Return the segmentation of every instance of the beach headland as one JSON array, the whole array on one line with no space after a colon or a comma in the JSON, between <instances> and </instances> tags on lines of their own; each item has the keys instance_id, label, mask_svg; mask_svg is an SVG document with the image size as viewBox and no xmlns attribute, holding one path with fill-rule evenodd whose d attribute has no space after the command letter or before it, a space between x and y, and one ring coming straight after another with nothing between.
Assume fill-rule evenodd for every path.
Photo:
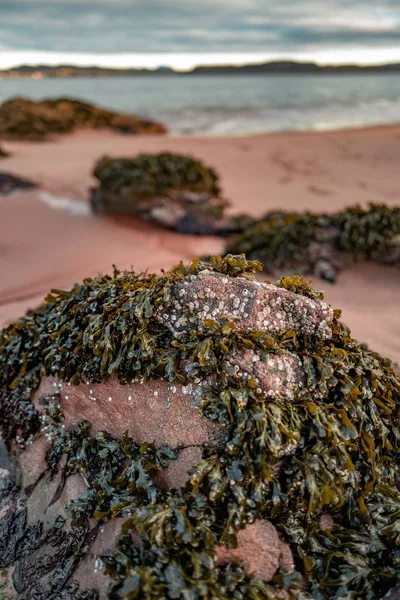
<instances>
[{"instance_id":1,"label":"beach headland","mask_svg":"<svg viewBox=\"0 0 400 600\"><path fill-rule=\"evenodd\" d=\"M223 195L231 200L233 212L246 212L256 217L270 210L333 212L358 203L379 202L398 206L398 161L400 153L400 125L347 131L284 133L254 136L206 137L123 136L109 132L81 132L43 143L7 142L10 157L2 159L1 170L38 182L40 188L0 197L0 321L2 325L38 304L50 288L67 288L84 277L110 271L114 263L121 269L133 267L137 270L157 271L194 256L223 252L224 241L213 237L195 237L178 234L138 220L97 216L90 213L89 190L93 183L91 172L95 163L101 156L128 157L143 152L167 151L193 155L216 169L220 176ZM351 326L354 336L382 354L400 362L400 329L398 315L400 300L400 272L390 267L359 264L342 273L336 286L313 279L314 287L326 290L326 299L335 307L342 308L344 321Z\"/></svg>"}]
</instances>

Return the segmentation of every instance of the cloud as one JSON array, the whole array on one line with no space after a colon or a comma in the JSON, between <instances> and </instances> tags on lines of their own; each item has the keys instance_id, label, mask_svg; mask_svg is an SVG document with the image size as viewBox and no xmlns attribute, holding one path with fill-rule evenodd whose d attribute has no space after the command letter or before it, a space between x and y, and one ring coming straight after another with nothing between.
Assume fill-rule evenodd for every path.
<instances>
[{"instance_id":1,"label":"cloud","mask_svg":"<svg viewBox=\"0 0 400 600\"><path fill-rule=\"evenodd\" d=\"M400 0L382 0L378 3L367 0L287 0L280 2L273 0L0 0L0 38L3 51L29 51L94 53L209 52L264 52L290 54L309 52L322 53L339 48L343 50L355 48L398 48L400 57Z\"/></svg>"}]
</instances>

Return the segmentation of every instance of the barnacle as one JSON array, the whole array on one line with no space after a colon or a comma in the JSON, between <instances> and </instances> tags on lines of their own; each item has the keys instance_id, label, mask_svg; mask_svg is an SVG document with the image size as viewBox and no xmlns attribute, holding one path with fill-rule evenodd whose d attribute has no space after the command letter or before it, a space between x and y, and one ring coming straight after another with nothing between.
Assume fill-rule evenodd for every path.
<instances>
[{"instance_id":1,"label":"barnacle","mask_svg":"<svg viewBox=\"0 0 400 600\"><path fill-rule=\"evenodd\" d=\"M325 329L267 330L242 326L220 314L204 320L201 327L189 326L178 336L156 315L174 299L174 291L204 275L253 282L260 263L230 255L203 261L198 259L157 276L115 271L113 275L87 279L69 291L53 290L43 305L3 330L0 339L0 426L10 450L18 437L21 446L43 428L53 442L47 456L47 469L50 476L63 469L64 479L79 471L88 483L87 492L72 502L74 544L67 544L61 525L50 533L61 547L63 561L85 552L81 541L96 533L88 527L89 519L101 525L118 516L126 520L115 548L103 558L110 581L108 596L111 600L132 598L189 599L276 599L284 591L289 598L378 600L400 583L400 468L399 464L400 382L389 361L354 341L347 327L339 321L340 311L329 312L329 335ZM164 469L175 457L175 450L164 446L138 444L126 434L118 439L104 432L93 432L88 421L65 429L57 392L41 399L46 416L40 416L30 398L43 376L56 376L61 383L100 382L112 374L121 384L164 377L173 385L191 385L200 378L213 382L195 401L202 415L223 427L223 443L203 447L202 456L183 488L164 490L151 478L151 471ZM242 564L216 565L215 546L235 546L238 532L258 519L269 519L292 549L297 573L278 572L273 580L274 587L247 573ZM231 368L227 357L253 351L266 359L290 353L298 357L306 381L289 396L266 396L253 377L243 377ZM277 288L296 293L299 305L320 301L322 296L299 277L284 277ZM0 532L0 568L9 566L7 545L12 542ZM97 594L58 596L50 586L43 597L95 598ZM43 540L40 530L31 546L36 548ZM129 534L134 530L140 537L140 544ZM71 575L76 564L68 563Z\"/></svg>"},{"instance_id":2,"label":"barnacle","mask_svg":"<svg viewBox=\"0 0 400 600\"><path fill-rule=\"evenodd\" d=\"M400 265L400 208L387 206L382 204L371 204L367 209L355 205L335 214L291 213L271 213L264 216L262 220L245 226L243 232L228 242L227 251L234 254L245 253L249 258L261 260L266 270L273 272L285 270L295 271L304 274L313 273L331 281L335 279L337 270L342 269L347 263L361 258L396 265Z\"/></svg>"}]
</instances>

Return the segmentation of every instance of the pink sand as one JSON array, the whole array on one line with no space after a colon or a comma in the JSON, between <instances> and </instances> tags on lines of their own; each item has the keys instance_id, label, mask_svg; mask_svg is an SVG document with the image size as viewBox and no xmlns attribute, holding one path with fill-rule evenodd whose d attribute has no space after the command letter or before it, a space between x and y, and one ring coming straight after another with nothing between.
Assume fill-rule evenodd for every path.
<instances>
[{"instance_id":1,"label":"pink sand","mask_svg":"<svg viewBox=\"0 0 400 600\"><path fill-rule=\"evenodd\" d=\"M11 142L4 144L13 156L1 161L0 168L37 181L41 186L40 190L16 194L0 200L0 325L21 315L25 310L38 304L50 288L65 288L87 276L111 271L113 263L122 268L155 271L202 254L223 252L224 240L186 236L163 230L137 220L115 220L82 213L93 181L91 171L96 160L103 155L124 156L167 150L192 154L216 168L220 175L224 194L233 201L233 211L259 215L270 209L333 211L355 203L382 202L393 205L399 204L400 127L383 127L362 130L316 133L296 133L224 138L140 136L122 136L105 132L81 133L44 143ZM400 271L389 267L361 264L341 273L336 286L314 279L315 286L326 291L326 297L333 307L343 309L343 319L352 329L353 335L383 354L400 362ZM53 206L62 197L76 201L77 215Z\"/></svg>"}]
</instances>

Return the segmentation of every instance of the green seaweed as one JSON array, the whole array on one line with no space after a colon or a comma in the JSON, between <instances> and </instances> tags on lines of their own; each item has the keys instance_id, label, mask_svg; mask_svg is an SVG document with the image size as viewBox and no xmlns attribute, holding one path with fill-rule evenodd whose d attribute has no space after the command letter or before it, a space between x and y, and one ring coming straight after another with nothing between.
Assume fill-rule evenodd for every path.
<instances>
[{"instance_id":1,"label":"green seaweed","mask_svg":"<svg viewBox=\"0 0 400 600\"><path fill-rule=\"evenodd\" d=\"M400 582L400 537L399 456L400 382L389 361L354 341L348 328L339 321L340 311L335 312L332 337L327 340L300 334L271 335L263 331L238 331L233 323L207 320L203 331L190 331L177 342L170 331L152 319L155 310L169 300L176 282L207 269L232 277L253 278L262 265L229 255L179 266L159 276L119 272L86 280L69 291L53 290L41 307L4 329L0 337L0 422L6 442L27 441L42 428L53 438L47 458L49 473L56 474L62 454L67 456L67 474L81 471L89 483L89 491L70 505L75 520L92 517L102 523L119 515L127 519L115 549L104 557L105 571L110 578L109 596L111 600L135 598L198 600L239 599L267 600L277 598L279 588L296 598L378 600ZM179 490L161 491L150 477L152 470L164 468L176 456L170 448L138 445L125 434L120 441L103 432L91 432L89 423L83 422L72 430L64 430L56 396L42 399L46 415L43 424L29 397L44 375L55 375L62 381L77 384L82 380L97 382L114 373L122 384L162 377L172 381L187 382L212 375L215 382L197 404L202 415L224 426L224 443L213 447L204 446L200 463L192 469L188 483ZM295 556L297 574L277 573L271 586L246 573L242 565L216 566L215 544L236 545L236 532L257 519L270 519ZM291 350L301 358L308 384L291 400L276 398L266 400L251 379L247 382L226 370L226 353L240 353L250 345L262 355ZM285 277L277 285L315 299L323 297L299 277ZM330 515L335 526L329 531L322 530L320 515ZM189 359L194 367L184 376L178 365ZM140 546L129 533L133 531L140 535Z\"/></svg>"}]
</instances>

